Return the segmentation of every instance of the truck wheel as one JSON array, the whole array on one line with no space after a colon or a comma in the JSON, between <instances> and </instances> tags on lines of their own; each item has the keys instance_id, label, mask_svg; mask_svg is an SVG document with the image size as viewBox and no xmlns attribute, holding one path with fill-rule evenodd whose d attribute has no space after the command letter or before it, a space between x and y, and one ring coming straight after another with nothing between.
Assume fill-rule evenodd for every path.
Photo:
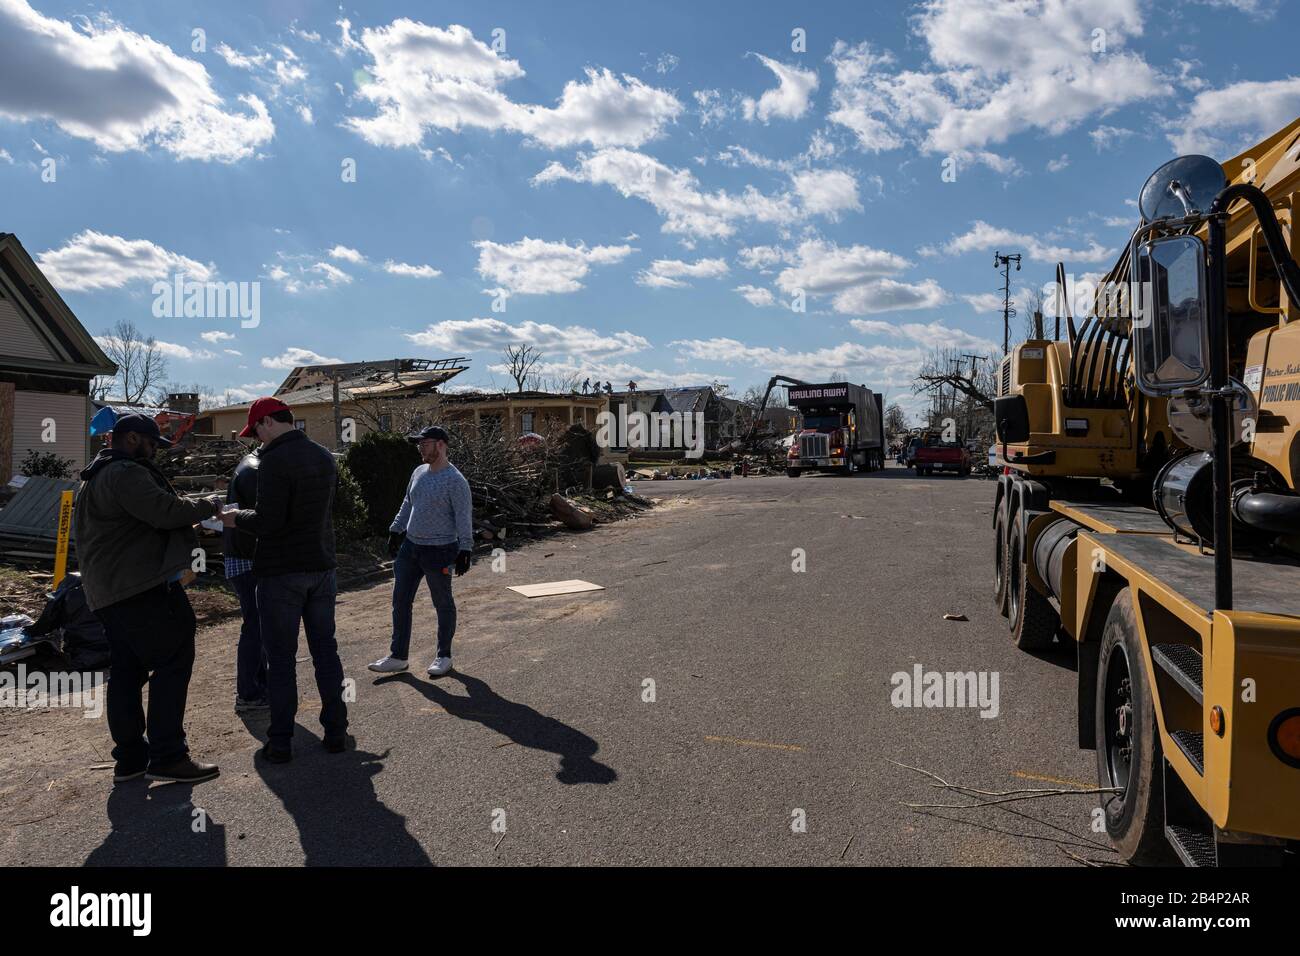
<instances>
[{"instance_id":1,"label":"truck wheel","mask_svg":"<svg viewBox=\"0 0 1300 956\"><path fill-rule=\"evenodd\" d=\"M1126 587L1117 593L1106 620L1100 645L1096 691L1096 732L1099 787L1122 787L1122 793L1102 795L1106 830L1124 861L1136 865L1153 865L1167 861L1169 856L1163 832L1163 797L1162 750L1134 614L1131 590Z\"/></svg>"},{"instance_id":2,"label":"truck wheel","mask_svg":"<svg viewBox=\"0 0 1300 956\"><path fill-rule=\"evenodd\" d=\"M1059 617L1049 601L1029 584L1027 569L1022 551L1021 537L1018 520L1011 528L1007 564L1008 618L1015 646L1021 650L1038 650L1051 646L1059 625Z\"/></svg>"},{"instance_id":3,"label":"truck wheel","mask_svg":"<svg viewBox=\"0 0 1300 956\"><path fill-rule=\"evenodd\" d=\"M995 605L1002 616L1008 616L1008 604L1007 571L1008 539L1005 501L999 508L995 524Z\"/></svg>"},{"instance_id":4,"label":"truck wheel","mask_svg":"<svg viewBox=\"0 0 1300 956\"><path fill-rule=\"evenodd\" d=\"M797 468L787 468L786 473L787 477L794 478L798 478L801 474L801 470Z\"/></svg>"}]
</instances>

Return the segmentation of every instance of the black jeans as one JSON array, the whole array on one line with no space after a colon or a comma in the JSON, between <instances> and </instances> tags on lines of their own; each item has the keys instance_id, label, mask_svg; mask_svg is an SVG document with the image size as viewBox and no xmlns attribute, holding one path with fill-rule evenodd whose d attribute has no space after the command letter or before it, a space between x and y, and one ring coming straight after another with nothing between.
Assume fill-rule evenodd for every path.
<instances>
[{"instance_id":1,"label":"black jeans","mask_svg":"<svg viewBox=\"0 0 1300 956\"><path fill-rule=\"evenodd\" d=\"M305 632L321 703L320 721L327 737L344 735L347 727L346 705L343 700L343 672L335 637L336 574L332 570L317 572L304 572L261 577L257 579L256 597L262 637L268 661L267 699L270 706L269 740L275 749L288 749L291 745L297 708L296 658L300 620Z\"/></svg>"},{"instance_id":2,"label":"black jeans","mask_svg":"<svg viewBox=\"0 0 1300 956\"><path fill-rule=\"evenodd\" d=\"M115 745L111 754L117 762L133 766L163 766L188 755L183 722L195 653L195 618L183 586L178 583L165 584L94 612L105 628L111 655L106 719ZM147 721L142 702L142 690L147 681L150 689Z\"/></svg>"},{"instance_id":3,"label":"black jeans","mask_svg":"<svg viewBox=\"0 0 1300 956\"><path fill-rule=\"evenodd\" d=\"M237 649L237 664L236 687L237 696L249 702L265 699L267 691L267 661L262 639L256 597L257 579L250 573L244 573L229 580L238 597L241 606L242 620Z\"/></svg>"}]
</instances>

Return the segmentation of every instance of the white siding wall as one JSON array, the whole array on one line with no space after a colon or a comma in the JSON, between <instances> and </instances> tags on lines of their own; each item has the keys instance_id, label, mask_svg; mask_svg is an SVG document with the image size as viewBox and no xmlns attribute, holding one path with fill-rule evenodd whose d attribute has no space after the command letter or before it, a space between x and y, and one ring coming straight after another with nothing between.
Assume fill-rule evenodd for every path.
<instances>
[{"instance_id":1,"label":"white siding wall","mask_svg":"<svg viewBox=\"0 0 1300 956\"><path fill-rule=\"evenodd\" d=\"M86 448L86 434L88 427L88 399L81 395L25 391L20 389L15 392L15 403L13 427L13 474L20 474L20 463L30 449L35 448L41 453L52 452L63 458L72 460L77 471L85 466ZM48 443L42 442L43 420L48 418L54 419L56 442Z\"/></svg>"},{"instance_id":2,"label":"white siding wall","mask_svg":"<svg viewBox=\"0 0 1300 956\"><path fill-rule=\"evenodd\" d=\"M0 353L9 356L49 360L58 358L33 329L28 320L18 312L13 302L6 298L0 297Z\"/></svg>"}]
</instances>

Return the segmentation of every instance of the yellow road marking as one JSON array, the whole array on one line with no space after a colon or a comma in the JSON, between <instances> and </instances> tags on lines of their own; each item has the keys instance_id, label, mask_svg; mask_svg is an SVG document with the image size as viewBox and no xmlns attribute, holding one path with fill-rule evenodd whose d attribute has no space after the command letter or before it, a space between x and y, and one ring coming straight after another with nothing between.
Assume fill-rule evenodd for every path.
<instances>
[{"instance_id":1,"label":"yellow road marking","mask_svg":"<svg viewBox=\"0 0 1300 956\"><path fill-rule=\"evenodd\" d=\"M1059 778L1054 776L1037 774L1021 771L1014 771L1012 775L1019 778L1029 780L1053 783L1073 787L1077 789L1088 790L1095 789L1096 785L1067 779Z\"/></svg>"},{"instance_id":2,"label":"yellow road marking","mask_svg":"<svg viewBox=\"0 0 1300 956\"><path fill-rule=\"evenodd\" d=\"M739 745L797 752L802 752L804 747L797 745L751 740L722 736L706 735L704 739L711 742L721 742Z\"/></svg>"}]
</instances>

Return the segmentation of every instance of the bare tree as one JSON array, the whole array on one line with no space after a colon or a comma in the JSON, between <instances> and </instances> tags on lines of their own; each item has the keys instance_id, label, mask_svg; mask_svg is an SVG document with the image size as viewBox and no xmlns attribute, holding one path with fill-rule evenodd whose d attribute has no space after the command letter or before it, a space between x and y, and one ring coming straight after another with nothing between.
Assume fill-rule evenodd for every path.
<instances>
[{"instance_id":1,"label":"bare tree","mask_svg":"<svg viewBox=\"0 0 1300 956\"><path fill-rule=\"evenodd\" d=\"M885 410L885 420L884 424L886 433L890 437L901 435L907 432L909 428L906 414L900 405L895 403L888 406Z\"/></svg>"},{"instance_id":2,"label":"bare tree","mask_svg":"<svg viewBox=\"0 0 1300 956\"><path fill-rule=\"evenodd\" d=\"M543 357L543 353L531 345L512 345L505 348L503 355L506 360L507 372L517 385L517 392L522 393L533 375L534 369Z\"/></svg>"},{"instance_id":3,"label":"bare tree","mask_svg":"<svg viewBox=\"0 0 1300 956\"><path fill-rule=\"evenodd\" d=\"M935 349L924 362L913 384L913 392L931 394L931 406L922 423L935 428L945 419L953 419L968 438L992 432L993 400L996 393L996 374L1003 355L996 349L984 356L972 355L953 348L940 347Z\"/></svg>"},{"instance_id":4,"label":"bare tree","mask_svg":"<svg viewBox=\"0 0 1300 956\"><path fill-rule=\"evenodd\" d=\"M578 393L580 381L578 373L574 372L563 372L557 371L551 374L533 376L538 390L560 394Z\"/></svg>"},{"instance_id":5,"label":"bare tree","mask_svg":"<svg viewBox=\"0 0 1300 956\"><path fill-rule=\"evenodd\" d=\"M144 337L134 323L127 320L119 320L99 341L105 353L118 367L117 375L111 378L102 376L97 379L92 387L98 399L108 398L109 389L116 385L126 403L137 404L163 383L167 373L167 360L153 336Z\"/></svg>"},{"instance_id":6,"label":"bare tree","mask_svg":"<svg viewBox=\"0 0 1300 956\"><path fill-rule=\"evenodd\" d=\"M1034 320L1035 313L1042 314L1044 310L1045 296L1042 285L1025 287L1020 290L1023 297L1025 306L1024 315L1024 339L1030 339L1035 338L1037 333ZM1045 335L1050 338L1052 333L1050 327L1042 330Z\"/></svg>"}]
</instances>

